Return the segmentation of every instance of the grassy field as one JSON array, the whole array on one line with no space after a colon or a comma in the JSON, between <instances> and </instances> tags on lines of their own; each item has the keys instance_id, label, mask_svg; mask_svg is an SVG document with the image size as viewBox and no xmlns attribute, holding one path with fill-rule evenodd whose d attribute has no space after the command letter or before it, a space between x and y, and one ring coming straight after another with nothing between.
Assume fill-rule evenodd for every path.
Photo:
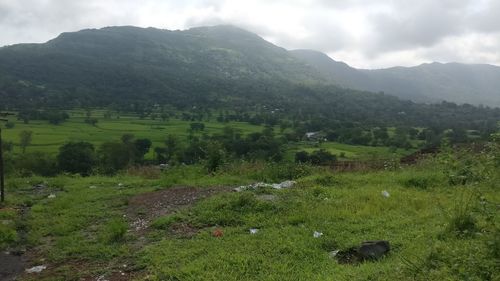
<instances>
[{"instance_id":1,"label":"grassy field","mask_svg":"<svg viewBox=\"0 0 500 281\"><path fill-rule=\"evenodd\" d=\"M162 145L168 134L184 137L188 136L191 121L184 121L177 119L172 119L164 122L160 120L141 119L136 116L126 115L122 115L118 118L106 119L102 118L102 112L97 111L92 114L100 121L94 126L84 122L85 118L83 111L70 111L70 119L59 125L52 125L45 121L39 121L35 120L25 124L21 121L11 119L15 124L15 128L3 130L5 141L12 141L15 145L15 152L20 152L19 144L19 133L24 130L29 130L33 131L33 141L26 151L39 151L51 153L56 153L61 145L69 141L86 141L92 143L96 146L106 141L119 141L122 135L128 133L132 134L137 138L148 138L153 142L153 147ZM211 134L219 132L226 126L230 126L244 133L260 132L263 127L241 122L218 123L218 122L205 122L205 128L204 133ZM149 157L152 157L152 153L150 153Z\"/></svg>"},{"instance_id":2,"label":"grassy field","mask_svg":"<svg viewBox=\"0 0 500 281\"><path fill-rule=\"evenodd\" d=\"M37 151L51 153L57 153L60 146L69 141L87 141L97 146L106 141L119 141L122 135L128 133L132 134L137 138L147 138L152 141L153 147L164 146L164 141L169 134L184 137L189 135L188 131L192 122L178 119L171 119L167 121L145 119L141 119L133 115L122 115L108 119L103 118L104 111L92 110L92 117L99 120L95 127L85 122L85 112L80 110L69 111L70 119L60 125L51 125L47 121L33 120L26 124L19 120L11 119L15 124L14 128L3 130L5 141L14 143L14 153L20 153L19 140L20 131L29 130L33 132L32 143L25 151L30 152ZM411 150L398 149L392 152L388 147L378 147L350 145L333 142L326 142L319 144L303 142L290 147L286 154L287 159L293 159L294 153L300 150L312 151L323 148L338 156L344 155L343 160L364 160L397 158L415 151ZM243 122L220 123L213 120L205 123L205 130L201 133L211 134L222 132L223 128L227 126L234 128L245 134L262 131L264 127L253 125ZM152 148L150 152L146 157L150 159L154 157ZM279 135L279 128L274 129Z\"/></svg>"},{"instance_id":3,"label":"grassy field","mask_svg":"<svg viewBox=\"0 0 500 281\"><path fill-rule=\"evenodd\" d=\"M27 247L29 260L25 266L46 265L47 269L39 274L23 274L21 280L96 280L101 277L112 281L124 276L132 280L499 280L499 223L498 208L500 197L497 173L487 180L463 186L450 186L439 165L434 162L395 170L335 174L330 171L305 166L243 163L225 168L215 175L209 175L199 166L178 167L165 172L138 172L109 177L68 177L7 179L8 205L0 211L0 242L2 247ZM387 239L392 247L390 254L379 261L369 261L356 264L339 264L331 251L348 249L364 240ZM294 188L280 190L264 189L228 193L232 187L260 181L277 182L293 178L298 182ZM182 197L171 205L151 204L163 194L174 195L180 192ZM136 217L149 218L150 225L137 232ZM185 202L210 189L220 191L189 203ZM315 230L324 234L318 238L312 237ZM249 234L251 228L259 229L258 234ZM41 189L32 187L39 183L46 185ZM381 191L387 191L391 196L382 196ZM165 197L165 202L171 202L172 198ZM25 216L19 212L24 207ZM183 193L188 186L193 188Z\"/></svg>"}]
</instances>

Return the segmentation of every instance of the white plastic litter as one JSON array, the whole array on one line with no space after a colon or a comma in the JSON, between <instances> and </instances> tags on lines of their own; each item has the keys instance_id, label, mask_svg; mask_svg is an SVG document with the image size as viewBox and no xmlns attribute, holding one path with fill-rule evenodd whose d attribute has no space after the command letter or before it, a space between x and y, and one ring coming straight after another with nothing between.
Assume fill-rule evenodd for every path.
<instances>
[{"instance_id":1,"label":"white plastic litter","mask_svg":"<svg viewBox=\"0 0 500 281\"><path fill-rule=\"evenodd\" d=\"M56 195L55 194L51 194L47 197L50 199L56 198Z\"/></svg>"},{"instance_id":2,"label":"white plastic litter","mask_svg":"<svg viewBox=\"0 0 500 281\"><path fill-rule=\"evenodd\" d=\"M27 273L39 273L47 268L45 265L41 265L37 266L27 269L26 270Z\"/></svg>"},{"instance_id":3,"label":"white plastic litter","mask_svg":"<svg viewBox=\"0 0 500 281\"><path fill-rule=\"evenodd\" d=\"M250 234L257 234L259 231L259 229L257 229L253 228L249 230Z\"/></svg>"},{"instance_id":4,"label":"white plastic litter","mask_svg":"<svg viewBox=\"0 0 500 281\"><path fill-rule=\"evenodd\" d=\"M340 251L341 250L333 250L335 251L331 251L329 254L329 255L331 258L335 258Z\"/></svg>"},{"instance_id":5,"label":"white plastic litter","mask_svg":"<svg viewBox=\"0 0 500 281\"><path fill-rule=\"evenodd\" d=\"M260 182L244 186L237 187L233 189L234 191L239 192L246 190L250 190L252 189L254 190L260 188L264 188L269 187L275 189L282 189L289 188L293 187L296 183L295 181L285 181L281 183L270 184L262 182Z\"/></svg>"},{"instance_id":6,"label":"white plastic litter","mask_svg":"<svg viewBox=\"0 0 500 281\"><path fill-rule=\"evenodd\" d=\"M118 183L118 187L123 187L123 183Z\"/></svg>"},{"instance_id":7,"label":"white plastic litter","mask_svg":"<svg viewBox=\"0 0 500 281\"><path fill-rule=\"evenodd\" d=\"M382 196L386 198L389 198L390 197L390 193L389 195L388 191L385 190L381 192Z\"/></svg>"},{"instance_id":8,"label":"white plastic litter","mask_svg":"<svg viewBox=\"0 0 500 281\"><path fill-rule=\"evenodd\" d=\"M88 187L91 189L95 189L98 187L94 185L92 185Z\"/></svg>"},{"instance_id":9,"label":"white plastic litter","mask_svg":"<svg viewBox=\"0 0 500 281\"><path fill-rule=\"evenodd\" d=\"M314 231L313 236L314 238L318 238L324 235L323 234L323 233L316 231Z\"/></svg>"}]
</instances>

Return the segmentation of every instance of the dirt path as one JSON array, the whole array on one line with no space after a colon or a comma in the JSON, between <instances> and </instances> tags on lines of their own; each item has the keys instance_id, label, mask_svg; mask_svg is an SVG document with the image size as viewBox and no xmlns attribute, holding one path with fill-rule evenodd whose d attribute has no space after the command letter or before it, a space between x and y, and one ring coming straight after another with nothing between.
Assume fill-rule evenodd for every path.
<instances>
[{"instance_id":1,"label":"dirt path","mask_svg":"<svg viewBox=\"0 0 500 281\"><path fill-rule=\"evenodd\" d=\"M18 276L23 273L27 264L27 259L25 254L26 250L23 246L27 244L27 231L25 227L19 227L16 229L18 240L17 245L0 253L0 280L5 281L16 280ZM19 209L19 219L21 223L18 225L24 226L28 216L29 211L29 207L23 207Z\"/></svg>"}]
</instances>

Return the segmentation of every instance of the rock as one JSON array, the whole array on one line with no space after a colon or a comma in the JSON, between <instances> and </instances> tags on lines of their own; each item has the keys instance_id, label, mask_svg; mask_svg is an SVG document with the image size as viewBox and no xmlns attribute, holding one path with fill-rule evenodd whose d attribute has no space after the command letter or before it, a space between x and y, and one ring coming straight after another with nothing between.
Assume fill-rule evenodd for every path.
<instances>
[{"instance_id":1,"label":"rock","mask_svg":"<svg viewBox=\"0 0 500 281\"><path fill-rule=\"evenodd\" d=\"M375 260L379 259L385 255L390 251L390 245L388 241L382 240L378 240L376 241L368 241L362 242L362 243L358 250L359 256L361 259L366 260Z\"/></svg>"},{"instance_id":2,"label":"rock","mask_svg":"<svg viewBox=\"0 0 500 281\"><path fill-rule=\"evenodd\" d=\"M41 265L39 266L35 266L31 268L27 269L26 270L27 273L39 273L46 269L47 267L45 265Z\"/></svg>"}]
</instances>

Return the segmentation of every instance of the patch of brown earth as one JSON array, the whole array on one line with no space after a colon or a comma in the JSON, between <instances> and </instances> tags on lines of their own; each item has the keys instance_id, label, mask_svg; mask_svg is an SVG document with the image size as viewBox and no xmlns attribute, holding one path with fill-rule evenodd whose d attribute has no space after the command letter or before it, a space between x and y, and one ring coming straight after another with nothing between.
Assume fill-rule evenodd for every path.
<instances>
[{"instance_id":1,"label":"patch of brown earth","mask_svg":"<svg viewBox=\"0 0 500 281\"><path fill-rule=\"evenodd\" d=\"M222 192L230 191L230 188L222 187L201 188L189 187L173 187L167 189L138 195L130 199L129 202L126 215L130 222L132 230L138 234L143 234L149 227L152 221L159 217L174 213L176 211L191 206L200 199L206 198ZM175 224L172 230L174 234L186 234L190 237L196 233L196 229L191 226L184 224Z\"/></svg>"}]
</instances>

